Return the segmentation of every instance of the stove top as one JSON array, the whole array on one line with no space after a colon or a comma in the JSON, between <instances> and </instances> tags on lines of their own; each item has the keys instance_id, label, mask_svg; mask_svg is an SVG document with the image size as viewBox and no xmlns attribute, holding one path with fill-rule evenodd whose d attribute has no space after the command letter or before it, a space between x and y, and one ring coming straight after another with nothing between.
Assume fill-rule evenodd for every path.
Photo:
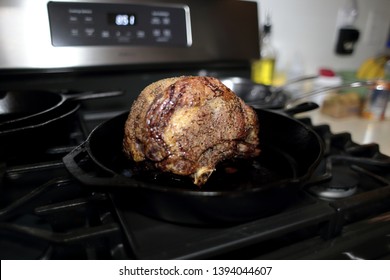
<instances>
[{"instance_id":1,"label":"stove top","mask_svg":"<svg viewBox=\"0 0 390 280\"><path fill-rule=\"evenodd\" d=\"M380 153L377 145L359 145L353 142L349 133L334 134L328 125L313 126L309 118L299 120L314 129L325 143L325 155L311 179L302 190L291 197L292 203L286 208L267 217L248 222L230 225L202 226L175 224L148 217L124 207L112 194L84 186L70 175L61 159L84 141L91 130L101 119L95 118L87 106L80 110L72 125L73 129L68 135L66 141L54 142L38 154L2 161L0 167L0 255L2 259L214 259L357 259L386 259L390 257L389 243L390 221L390 158ZM107 111L98 115L109 120L116 111Z\"/></svg>"}]
</instances>

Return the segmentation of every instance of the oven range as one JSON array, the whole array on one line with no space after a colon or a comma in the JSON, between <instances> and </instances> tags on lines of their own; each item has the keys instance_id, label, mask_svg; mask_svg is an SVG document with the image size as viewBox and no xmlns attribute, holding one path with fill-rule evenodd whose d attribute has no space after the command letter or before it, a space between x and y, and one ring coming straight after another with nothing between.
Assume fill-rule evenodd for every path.
<instances>
[{"instance_id":1,"label":"oven range","mask_svg":"<svg viewBox=\"0 0 390 280\"><path fill-rule=\"evenodd\" d=\"M145 6L126 1L111 1L109 5L103 1L49 1L38 0L35 12L46 15L46 24L36 49L19 46L19 58L6 47L0 48L1 69L0 74L0 98L2 114L0 122L0 259L288 259L390 259L390 157L381 153L377 144L360 145L354 142L349 133L334 133L328 125L313 125L310 118L297 118L279 111L282 104L273 104L272 109L260 109L274 116L279 114L316 138L321 149L309 176L299 168L292 170L292 176L302 175L305 180L290 181L296 191L279 193L273 197L256 217L220 223L199 223L170 220L158 215L149 215L135 206L137 195L98 184L111 175L94 161L85 143L96 128L128 112L132 103L144 87L162 78L185 75L212 76L220 79L250 76L250 60L258 54L258 31L257 7L254 2L230 1L208 1L201 6L195 1L186 1L185 5L172 1L154 1ZM61 20L78 20L75 29L88 23L80 22L83 16L94 20L95 30L115 32L119 27L136 33L132 28L144 27L144 36L154 35L149 24L180 22L187 28L171 29L172 40L155 38L125 38L103 42L104 38L87 38L88 33L80 39L66 31L72 22L61 25ZM42 48L48 55L38 62L30 52ZM214 20L203 15L220 9L224 10L219 19ZM20 1L14 12L23 11L29 7L26 1ZM51 110L30 112L32 108L44 104ZM280 156L293 166L299 155L291 158ZM231 33L220 32L226 25L231 29ZM17 28L18 35L25 36L21 26ZM86 175L97 185L83 181ZM185 211L191 211L191 205L181 205ZM143 23L142 18L150 16L152 20ZM72 54L71 58L65 61L61 57ZM83 99L84 95L101 97ZM104 18L104 22L97 23L97 18ZM47 102L54 96L58 97L51 103ZM290 153L294 154L294 149L287 147ZM44 24L38 19L34 24ZM28 100L23 107L21 100ZM102 143L101 149L109 148ZM286 151L277 151L281 156ZM245 28L248 32L237 32Z\"/></svg>"},{"instance_id":2,"label":"oven range","mask_svg":"<svg viewBox=\"0 0 390 280\"><path fill-rule=\"evenodd\" d=\"M300 191L291 194L285 207L261 218L232 224L198 225L169 222L137 212L107 189L85 185L75 178L64 164L63 159L82 144L97 124L111 119L116 115L128 111L130 95L126 92L120 96L76 102L82 104L80 109L66 118L67 126L61 125L49 129L43 137L48 137L52 140L44 145L32 146L34 139L26 135L16 148L20 147L24 152L6 153L1 163L0 243L2 259L200 259L216 258L237 259L257 258L270 259L385 259L389 257L390 205L390 158L380 153L377 144L363 145L356 144L349 133L334 134L328 125L313 126L309 118L298 119L302 124L311 128L318 134L324 145L324 153L316 170ZM111 109L101 109L102 104L112 103ZM227 74L225 69L213 74ZM91 165L86 158L84 166ZM100 173L92 167L92 173Z\"/></svg>"}]
</instances>

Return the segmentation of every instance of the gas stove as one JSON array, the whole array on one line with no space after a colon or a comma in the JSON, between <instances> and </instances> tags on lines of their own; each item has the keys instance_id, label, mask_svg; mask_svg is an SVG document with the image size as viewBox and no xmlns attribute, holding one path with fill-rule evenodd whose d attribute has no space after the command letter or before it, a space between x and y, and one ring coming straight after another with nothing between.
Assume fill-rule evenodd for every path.
<instances>
[{"instance_id":1,"label":"gas stove","mask_svg":"<svg viewBox=\"0 0 390 280\"><path fill-rule=\"evenodd\" d=\"M377 145L359 145L353 142L349 133L334 134L328 125L313 126L309 118L298 119L313 129L325 144L325 153L313 176L300 192L294 194L288 207L272 215L249 222L228 225L206 226L185 225L168 222L148 217L120 205L110 193L86 187L70 175L62 161L63 157L84 141L96 123L104 121L92 117L92 109L85 107L72 121L74 125L66 140L49 146L32 160L28 157L1 162L0 231L1 259L215 259L389 259L390 205L390 158L380 153ZM98 114L108 119L116 113L108 110Z\"/></svg>"},{"instance_id":2,"label":"gas stove","mask_svg":"<svg viewBox=\"0 0 390 280\"><path fill-rule=\"evenodd\" d=\"M42 130L29 129L5 145L0 135L0 259L126 259L390 259L390 158L380 153L377 144L357 145L348 133L334 134L328 125L314 126L308 118L298 120L304 125L314 130L324 144L325 152L312 177L288 198L288 205L259 218L248 221L221 225L198 225L169 222L147 216L126 207L110 191L85 185L72 176L62 160L83 143L96 126L129 110L132 103L144 87L162 78L186 75L211 76L222 79L229 77L250 78L250 61L259 57L259 24L257 3L248 1L195 1L159 0L147 1L115 0L109 1L97 0L37 1L31 7L31 1L20 0L10 9L0 9L1 23L11 29L0 29L0 40L4 38L0 51L0 101L7 91L31 91L70 92L123 91L123 95L111 98L70 102L60 110L62 121ZM15 25L14 18L25 18L21 24ZM10 30L16 40L9 40Z\"/></svg>"}]
</instances>

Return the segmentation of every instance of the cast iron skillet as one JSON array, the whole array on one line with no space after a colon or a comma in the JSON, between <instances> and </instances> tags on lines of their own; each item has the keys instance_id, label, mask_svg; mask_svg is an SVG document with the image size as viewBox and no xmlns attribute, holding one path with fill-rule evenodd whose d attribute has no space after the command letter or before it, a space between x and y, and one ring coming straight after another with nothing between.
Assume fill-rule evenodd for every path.
<instances>
[{"instance_id":1,"label":"cast iron skillet","mask_svg":"<svg viewBox=\"0 0 390 280\"><path fill-rule=\"evenodd\" d=\"M7 159L21 155L26 156L45 148L48 144L66 139L69 132L74 124L72 121L80 106L78 101L90 99L113 97L124 94L120 91L104 92L61 93L48 91L6 91L0 93L0 159Z\"/></svg>"},{"instance_id":2,"label":"cast iron skillet","mask_svg":"<svg viewBox=\"0 0 390 280\"><path fill-rule=\"evenodd\" d=\"M76 119L77 112L81 105L75 102L71 102L65 104L56 110L56 113L49 118L43 115L34 118L34 121L31 119L23 121L21 126L12 125L3 130L0 130L0 160L8 160L11 158L16 158L21 156L30 157L34 154L38 154L47 148L51 143L66 144L66 139L69 139L69 134L72 130Z\"/></svg>"},{"instance_id":3,"label":"cast iron skillet","mask_svg":"<svg viewBox=\"0 0 390 280\"><path fill-rule=\"evenodd\" d=\"M80 107L79 101L89 99L103 98L119 96L124 93L120 91L104 92L63 93L47 91L6 91L0 93L0 160L7 160L21 155L27 157L44 149L51 143L59 143L66 139L73 126L76 113Z\"/></svg>"},{"instance_id":4,"label":"cast iron skillet","mask_svg":"<svg viewBox=\"0 0 390 280\"><path fill-rule=\"evenodd\" d=\"M132 162L124 157L122 150L122 143L124 132L124 124L129 114L124 113L100 125L91 133L86 141L62 159L70 173L85 185L97 190L109 191L117 207L122 210L133 209L149 216L172 222L201 225L213 225L242 222L270 215L287 206L293 193L300 189L309 178L322 157L323 149L322 142L317 134L307 126L284 113L263 109L256 109L260 122L260 140L262 152L259 157L252 160L241 160L226 162L217 167L217 171L213 173L208 182L200 189L191 183L189 179L157 172L144 172Z\"/></svg>"},{"instance_id":5,"label":"cast iron skillet","mask_svg":"<svg viewBox=\"0 0 390 280\"><path fill-rule=\"evenodd\" d=\"M0 115L0 131L13 130L11 129L21 128L33 124L31 123L37 124L48 121L58 116L58 111L63 111L63 107L67 105L70 101L77 101L118 96L124 93L120 91L106 92L89 92L75 93L63 92L65 93L46 91L4 91L0 93L0 106L1 110Z\"/></svg>"}]
</instances>

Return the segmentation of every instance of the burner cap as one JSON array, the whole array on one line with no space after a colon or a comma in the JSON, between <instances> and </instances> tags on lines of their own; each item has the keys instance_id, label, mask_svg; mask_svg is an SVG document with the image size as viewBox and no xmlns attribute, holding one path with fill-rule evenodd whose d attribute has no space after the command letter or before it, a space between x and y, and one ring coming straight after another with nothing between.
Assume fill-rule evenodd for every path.
<instances>
[{"instance_id":1,"label":"burner cap","mask_svg":"<svg viewBox=\"0 0 390 280\"><path fill-rule=\"evenodd\" d=\"M339 170L332 169L332 174L333 172L332 178L329 182L319 185L313 186L309 188L309 192L321 198L326 199L338 199L348 197L353 195L357 192L358 184L359 180L358 175L348 168L338 168Z\"/></svg>"}]
</instances>

